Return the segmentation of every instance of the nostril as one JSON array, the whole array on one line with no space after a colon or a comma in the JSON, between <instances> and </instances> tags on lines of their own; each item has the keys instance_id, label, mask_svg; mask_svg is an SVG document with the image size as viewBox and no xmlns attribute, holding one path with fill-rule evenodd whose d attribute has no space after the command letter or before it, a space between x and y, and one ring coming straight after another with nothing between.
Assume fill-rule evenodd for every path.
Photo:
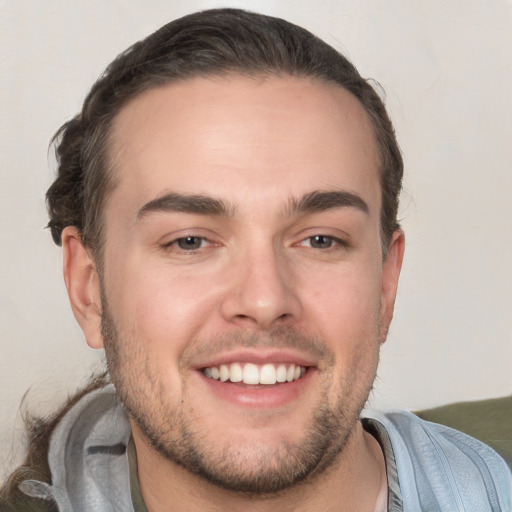
<instances>
[{"instance_id":1,"label":"nostril","mask_svg":"<svg viewBox=\"0 0 512 512\"><path fill-rule=\"evenodd\" d=\"M254 283L244 283L243 289L231 291L225 295L222 301L222 316L231 323L238 323L250 326L266 329L274 325L283 325L300 317L302 310L301 302L295 294L283 289L272 289L271 285L265 286L259 282Z\"/></svg>"}]
</instances>

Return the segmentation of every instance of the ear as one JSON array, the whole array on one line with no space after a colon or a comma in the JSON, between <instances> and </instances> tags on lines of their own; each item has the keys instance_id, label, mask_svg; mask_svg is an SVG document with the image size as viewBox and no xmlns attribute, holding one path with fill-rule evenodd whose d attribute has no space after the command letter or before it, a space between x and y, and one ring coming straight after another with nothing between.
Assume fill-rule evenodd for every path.
<instances>
[{"instance_id":1,"label":"ear","mask_svg":"<svg viewBox=\"0 0 512 512\"><path fill-rule=\"evenodd\" d=\"M380 324L380 339L381 343L385 343L389 328L393 315L395 301L399 277L402 264L405 246L405 237L402 229L397 229L393 233L386 258L383 263L381 297Z\"/></svg>"},{"instance_id":2,"label":"ear","mask_svg":"<svg viewBox=\"0 0 512 512\"><path fill-rule=\"evenodd\" d=\"M90 347L98 349L103 347L103 340L101 332L101 298L99 277L96 271L96 265L89 251L82 242L81 237L76 227L70 226L64 229L62 233L63 259L63 269L64 279L73 313L84 333L87 342Z\"/></svg>"}]
</instances>

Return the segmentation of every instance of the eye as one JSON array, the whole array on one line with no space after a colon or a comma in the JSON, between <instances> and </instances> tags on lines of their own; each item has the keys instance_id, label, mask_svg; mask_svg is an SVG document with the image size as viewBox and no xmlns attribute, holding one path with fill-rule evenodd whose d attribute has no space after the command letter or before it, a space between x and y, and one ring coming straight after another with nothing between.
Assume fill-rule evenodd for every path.
<instances>
[{"instance_id":1,"label":"eye","mask_svg":"<svg viewBox=\"0 0 512 512\"><path fill-rule=\"evenodd\" d=\"M315 249L327 249L332 248L336 244L341 244L341 241L330 236L322 235L316 235L308 238L303 242L305 243L309 242L309 246Z\"/></svg>"},{"instance_id":2,"label":"eye","mask_svg":"<svg viewBox=\"0 0 512 512\"><path fill-rule=\"evenodd\" d=\"M192 236L184 237L176 239L171 245L176 245L180 249L187 251L192 251L197 250L203 247L207 242L206 238L202 237Z\"/></svg>"}]
</instances>

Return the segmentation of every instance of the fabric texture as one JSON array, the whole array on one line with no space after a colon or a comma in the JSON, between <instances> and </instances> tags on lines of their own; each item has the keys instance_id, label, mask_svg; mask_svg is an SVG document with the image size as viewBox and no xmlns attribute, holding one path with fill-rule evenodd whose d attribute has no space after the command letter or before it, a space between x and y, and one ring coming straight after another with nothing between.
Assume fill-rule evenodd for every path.
<instances>
[{"instance_id":1,"label":"fabric texture","mask_svg":"<svg viewBox=\"0 0 512 512\"><path fill-rule=\"evenodd\" d=\"M365 410L362 419L364 428L379 441L385 455L388 480L388 512L478 512L482 511L507 512L512 511L512 475L504 460L489 447L466 435L447 427L424 421L405 411L382 412ZM52 434L48 456L52 482L25 480L19 485L27 498L0 507L1 511L36 512L147 512L138 486L136 456L128 420L112 386L108 386L87 394L67 413Z\"/></svg>"},{"instance_id":2,"label":"fabric texture","mask_svg":"<svg viewBox=\"0 0 512 512\"><path fill-rule=\"evenodd\" d=\"M474 401L454 403L439 407L415 412L416 415L425 420L446 425L480 440L491 447L501 455L512 470L512 395L503 397Z\"/></svg>"},{"instance_id":3,"label":"fabric texture","mask_svg":"<svg viewBox=\"0 0 512 512\"><path fill-rule=\"evenodd\" d=\"M512 474L506 463L492 448L465 434L445 426L421 420L413 414L405 411L365 411L362 420L366 430L376 436L383 448L387 465L389 489L389 511L419 512L432 511L477 512L484 511L503 512L512 510Z\"/></svg>"}]
</instances>

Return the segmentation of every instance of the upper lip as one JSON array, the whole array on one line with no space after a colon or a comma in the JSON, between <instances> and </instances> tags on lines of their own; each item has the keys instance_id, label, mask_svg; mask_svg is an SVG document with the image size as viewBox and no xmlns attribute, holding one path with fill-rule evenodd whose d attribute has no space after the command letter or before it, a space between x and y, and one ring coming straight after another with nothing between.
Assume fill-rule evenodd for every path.
<instances>
[{"instance_id":1,"label":"upper lip","mask_svg":"<svg viewBox=\"0 0 512 512\"><path fill-rule=\"evenodd\" d=\"M204 368L220 366L222 364L230 364L235 362L242 363L251 363L261 365L269 363L276 364L286 363L306 367L316 366L316 361L312 358L288 349L277 349L273 350L268 348L262 349L249 349L245 348L243 349L223 352L203 360L194 365L195 369L199 370Z\"/></svg>"}]
</instances>

